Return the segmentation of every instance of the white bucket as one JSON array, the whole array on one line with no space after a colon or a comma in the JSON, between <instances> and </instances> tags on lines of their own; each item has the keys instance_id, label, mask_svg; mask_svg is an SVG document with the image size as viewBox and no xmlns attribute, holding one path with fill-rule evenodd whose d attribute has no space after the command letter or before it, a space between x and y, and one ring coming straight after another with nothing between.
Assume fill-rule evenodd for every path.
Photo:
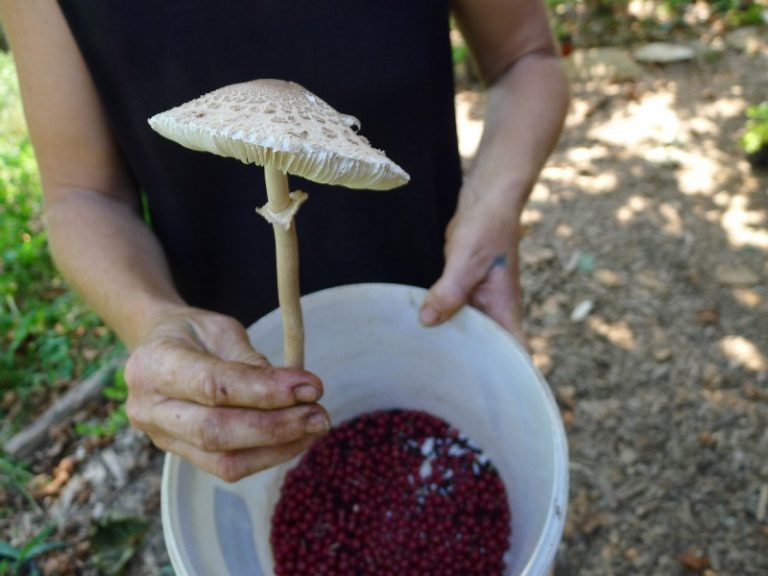
<instances>
[{"instance_id":1,"label":"white bucket","mask_svg":"<svg viewBox=\"0 0 768 576\"><path fill-rule=\"evenodd\" d=\"M418 309L427 292L415 287L379 284L362 284L329 289L302 298L306 335L306 367L322 378L326 389L322 402L336 423L373 410L395 408L425 410L455 425L489 456L505 482L512 518L512 531L506 576L535 576L547 574L553 563L565 521L568 484L568 460L566 438L558 410L548 386L517 341L477 310L466 308L444 325L426 329L418 322ZM274 570L269 542L270 520L284 474L297 460L229 485L170 454L166 457L162 486L162 517L166 544L177 576L271 576ZM254 346L278 365L282 357L282 328L278 310L257 321L248 331Z\"/></svg>"}]
</instances>

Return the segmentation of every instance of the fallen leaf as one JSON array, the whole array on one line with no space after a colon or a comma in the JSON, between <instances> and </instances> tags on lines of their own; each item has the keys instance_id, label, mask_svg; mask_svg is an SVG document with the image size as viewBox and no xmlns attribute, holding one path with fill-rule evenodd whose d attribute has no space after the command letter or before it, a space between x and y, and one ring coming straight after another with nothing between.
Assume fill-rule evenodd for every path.
<instances>
[{"instance_id":1,"label":"fallen leaf","mask_svg":"<svg viewBox=\"0 0 768 576\"><path fill-rule=\"evenodd\" d=\"M717 441L714 435L708 432L703 432L698 435L698 440L701 445L705 447L711 447L716 445Z\"/></svg>"},{"instance_id":2,"label":"fallen leaf","mask_svg":"<svg viewBox=\"0 0 768 576\"><path fill-rule=\"evenodd\" d=\"M614 288L622 286L624 281L620 275L613 271L606 269L597 269L594 273L595 280L601 285L610 288Z\"/></svg>"},{"instance_id":3,"label":"fallen leaf","mask_svg":"<svg viewBox=\"0 0 768 576\"><path fill-rule=\"evenodd\" d=\"M33 492L34 496L39 498L58 494L59 492L72 476L75 466L75 459L69 456L60 460L54 471L51 479L43 484L36 486Z\"/></svg>"},{"instance_id":4,"label":"fallen leaf","mask_svg":"<svg viewBox=\"0 0 768 576\"><path fill-rule=\"evenodd\" d=\"M604 512L589 513L582 522L580 526L581 532L587 535L591 535L599 529L603 527L607 527L613 524L613 518L608 514Z\"/></svg>"},{"instance_id":5,"label":"fallen leaf","mask_svg":"<svg viewBox=\"0 0 768 576\"><path fill-rule=\"evenodd\" d=\"M640 270L634 277L636 282L640 285L653 290L660 290L664 288L664 285L658 277L655 272L648 270Z\"/></svg>"},{"instance_id":6,"label":"fallen leaf","mask_svg":"<svg viewBox=\"0 0 768 576\"><path fill-rule=\"evenodd\" d=\"M12 390L7 390L2 397L2 401L0 402L0 406L3 410L7 410L11 408L16 401L17 397L16 393Z\"/></svg>"},{"instance_id":7,"label":"fallen leaf","mask_svg":"<svg viewBox=\"0 0 768 576\"><path fill-rule=\"evenodd\" d=\"M679 555L678 559L685 568L692 571L700 573L710 567L710 559L705 555L698 551L690 550Z\"/></svg>"},{"instance_id":8,"label":"fallen leaf","mask_svg":"<svg viewBox=\"0 0 768 576\"><path fill-rule=\"evenodd\" d=\"M715 325L719 322L720 316L719 310L712 308L708 308L696 311L696 321L699 325L706 326Z\"/></svg>"},{"instance_id":9,"label":"fallen leaf","mask_svg":"<svg viewBox=\"0 0 768 576\"><path fill-rule=\"evenodd\" d=\"M576 390L575 386L571 385L562 385L557 387L555 393L556 397L563 405L567 407L571 408L575 405Z\"/></svg>"},{"instance_id":10,"label":"fallen leaf","mask_svg":"<svg viewBox=\"0 0 768 576\"><path fill-rule=\"evenodd\" d=\"M556 254L554 250L550 248L539 248L537 249L530 249L522 251L521 256L522 263L526 267L535 268L548 263L554 260L556 256Z\"/></svg>"}]
</instances>

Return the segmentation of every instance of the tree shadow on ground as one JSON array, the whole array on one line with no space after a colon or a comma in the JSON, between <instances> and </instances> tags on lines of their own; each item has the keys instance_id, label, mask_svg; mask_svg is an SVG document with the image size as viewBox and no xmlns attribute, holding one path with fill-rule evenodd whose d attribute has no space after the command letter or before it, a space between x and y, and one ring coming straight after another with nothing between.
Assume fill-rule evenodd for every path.
<instances>
[{"instance_id":1,"label":"tree shadow on ground","mask_svg":"<svg viewBox=\"0 0 768 576\"><path fill-rule=\"evenodd\" d=\"M533 194L524 218L529 231L523 243L523 275L529 331L535 356L558 397L569 436L572 478L570 516L557 564L557 574L683 574L694 560L724 574L768 574L768 530L759 505L768 481L768 331L768 176L751 170L736 143L746 105L768 92L768 59L753 60L727 52L717 60L647 70L647 76L627 84L583 82L573 84L574 101L566 132ZM469 120L481 116L482 99L475 99Z\"/></svg>"}]
</instances>

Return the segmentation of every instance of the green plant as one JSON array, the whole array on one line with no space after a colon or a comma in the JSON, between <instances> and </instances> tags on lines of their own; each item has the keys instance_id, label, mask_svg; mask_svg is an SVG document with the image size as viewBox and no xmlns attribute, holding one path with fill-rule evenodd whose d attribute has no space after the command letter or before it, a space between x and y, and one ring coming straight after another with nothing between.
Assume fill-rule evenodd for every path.
<instances>
[{"instance_id":1,"label":"green plant","mask_svg":"<svg viewBox=\"0 0 768 576\"><path fill-rule=\"evenodd\" d=\"M113 436L120 430L124 428L128 425L128 419L125 410L124 403L128 395L127 385L124 378L124 368L116 370L112 383L104 389L102 393L104 397L118 403L116 407L110 411L106 419L100 422L94 423L85 422L76 424L75 431L80 435L86 436L109 437Z\"/></svg>"},{"instance_id":2,"label":"green plant","mask_svg":"<svg viewBox=\"0 0 768 576\"><path fill-rule=\"evenodd\" d=\"M25 543L17 547L6 541L0 541L0 576L39 576L41 573L35 562L37 558L53 550L66 547L67 543L59 542L45 542L56 529L54 525L48 525Z\"/></svg>"},{"instance_id":3,"label":"green plant","mask_svg":"<svg viewBox=\"0 0 768 576\"><path fill-rule=\"evenodd\" d=\"M12 490L22 495L34 508L38 508L38 505L34 498L27 488L27 483L32 479L33 475L28 471L24 465L3 454L0 454L0 489L7 490Z\"/></svg>"},{"instance_id":4,"label":"green plant","mask_svg":"<svg viewBox=\"0 0 768 576\"><path fill-rule=\"evenodd\" d=\"M149 528L149 523L143 519L110 512L93 524L92 530L90 563L104 576L118 576L122 575L144 539Z\"/></svg>"},{"instance_id":5,"label":"green plant","mask_svg":"<svg viewBox=\"0 0 768 576\"><path fill-rule=\"evenodd\" d=\"M752 154L756 153L768 145L768 100L748 107L746 112L747 120L740 141L741 146L747 153Z\"/></svg>"},{"instance_id":6,"label":"green plant","mask_svg":"<svg viewBox=\"0 0 768 576\"><path fill-rule=\"evenodd\" d=\"M9 394L15 401L12 406L5 401L0 409L0 438L11 434L26 421L35 406L43 405L50 390L87 375L99 367L103 355L115 346L115 336L105 328L100 320L66 285L57 272L50 257L42 216L42 195L36 160L26 130L14 65L10 55L0 51L0 200L0 399Z\"/></svg>"}]
</instances>

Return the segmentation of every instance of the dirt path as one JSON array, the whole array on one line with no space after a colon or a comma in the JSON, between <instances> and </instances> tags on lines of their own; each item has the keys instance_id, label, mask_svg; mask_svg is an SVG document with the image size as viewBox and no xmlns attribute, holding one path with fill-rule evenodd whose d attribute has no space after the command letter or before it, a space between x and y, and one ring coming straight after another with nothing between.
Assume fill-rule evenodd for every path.
<instances>
[{"instance_id":1,"label":"dirt path","mask_svg":"<svg viewBox=\"0 0 768 576\"><path fill-rule=\"evenodd\" d=\"M531 200L526 216L530 231L524 243L524 280L530 332L537 360L556 393L566 421L571 453L571 501L568 525L557 563L557 575L668 574L768 575L768 524L765 511L768 483L768 175L753 173L735 144L746 104L768 96L768 45L761 56L728 50L697 62L647 69L643 77L632 83L574 82L574 105L564 137Z\"/></svg>"}]
</instances>

